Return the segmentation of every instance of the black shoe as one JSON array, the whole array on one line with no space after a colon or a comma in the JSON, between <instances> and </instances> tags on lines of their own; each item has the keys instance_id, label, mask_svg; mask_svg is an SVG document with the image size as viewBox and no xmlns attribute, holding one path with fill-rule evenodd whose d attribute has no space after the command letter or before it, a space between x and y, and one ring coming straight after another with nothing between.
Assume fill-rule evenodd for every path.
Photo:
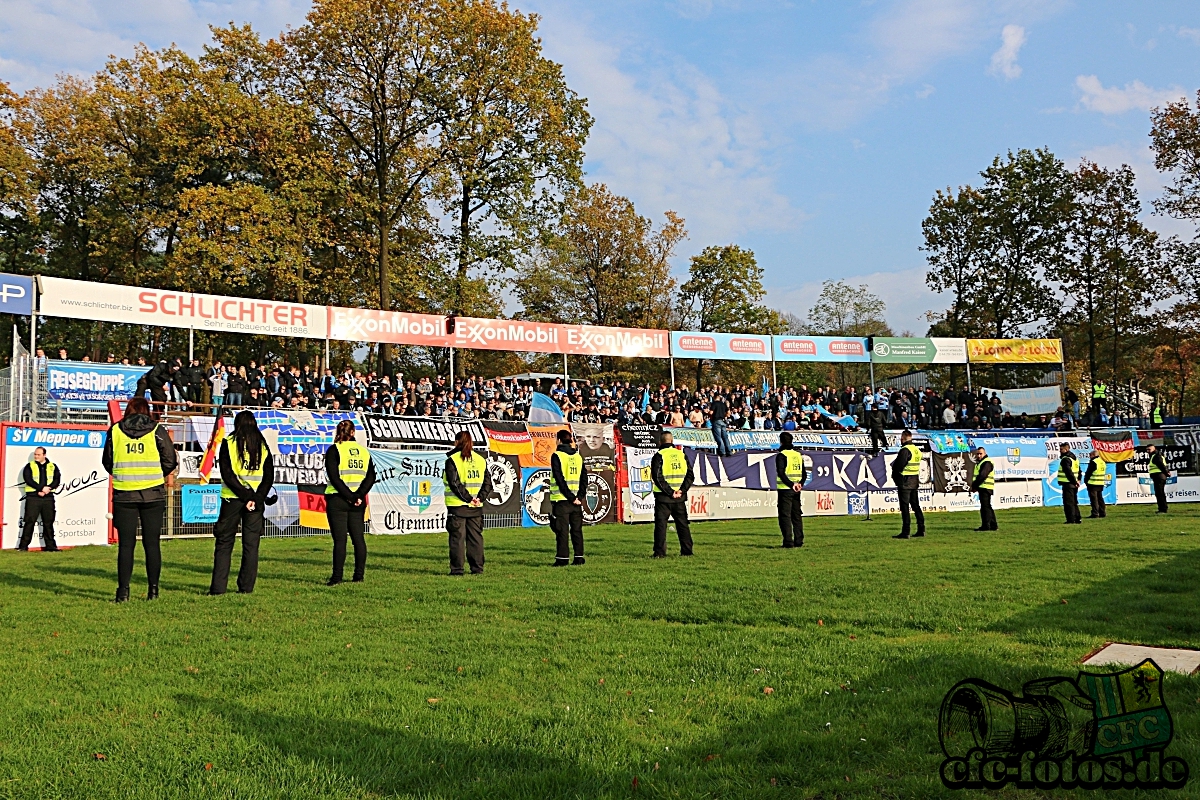
<instances>
[{"instance_id":1,"label":"black shoe","mask_svg":"<svg viewBox=\"0 0 1200 800\"><path fill-rule=\"evenodd\" d=\"M681 557L692 557L694 554L691 552L682 552L680 553Z\"/></svg>"},{"instance_id":2,"label":"black shoe","mask_svg":"<svg viewBox=\"0 0 1200 800\"><path fill-rule=\"evenodd\" d=\"M913 536L913 538L918 538L926 536L924 531L917 531Z\"/></svg>"},{"instance_id":3,"label":"black shoe","mask_svg":"<svg viewBox=\"0 0 1200 800\"><path fill-rule=\"evenodd\" d=\"M58 552L61 550L57 546L53 546L55 547L43 548L42 552ZM1159 513L1165 513L1164 511Z\"/></svg>"},{"instance_id":4,"label":"black shoe","mask_svg":"<svg viewBox=\"0 0 1200 800\"><path fill-rule=\"evenodd\" d=\"M795 544L795 548L800 548L804 546L804 541L800 541Z\"/></svg>"},{"instance_id":5,"label":"black shoe","mask_svg":"<svg viewBox=\"0 0 1200 800\"><path fill-rule=\"evenodd\" d=\"M892 537L892 538L897 539L908 539L910 538L909 534L903 533L902 533Z\"/></svg>"},{"instance_id":6,"label":"black shoe","mask_svg":"<svg viewBox=\"0 0 1200 800\"><path fill-rule=\"evenodd\" d=\"M572 565L576 565L576 566L585 564L585 558L581 556L576 556L572 562Z\"/></svg>"},{"instance_id":7,"label":"black shoe","mask_svg":"<svg viewBox=\"0 0 1200 800\"><path fill-rule=\"evenodd\" d=\"M483 574L483 570L471 570L470 574L473 575L481 575Z\"/></svg>"},{"instance_id":8,"label":"black shoe","mask_svg":"<svg viewBox=\"0 0 1200 800\"><path fill-rule=\"evenodd\" d=\"M146 600L153 600L158 599L159 595L159 587L155 584L150 584L148 588Z\"/></svg>"},{"instance_id":9,"label":"black shoe","mask_svg":"<svg viewBox=\"0 0 1200 800\"><path fill-rule=\"evenodd\" d=\"M364 576L360 575L352 577L352 582L358 583L364 581Z\"/></svg>"},{"instance_id":10,"label":"black shoe","mask_svg":"<svg viewBox=\"0 0 1200 800\"><path fill-rule=\"evenodd\" d=\"M461 571L451 571L449 576L463 576L465 572Z\"/></svg>"},{"instance_id":11,"label":"black shoe","mask_svg":"<svg viewBox=\"0 0 1200 800\"><path fill-rule=\"evenodd\" d=\"M210 588L210 591L206 593L207 596L211 596L215 597L218 596L222 596L226 591L212 591Z\"/></svg>"},{"instance_id":12,"label":"black shoe","mask_svg":"<svg viewBox=\"0 0 1200 800\"><path fill-rule=\"evenodd\" d=\"M663 554L652 554L652 558L659 559L665 559L667 555Z\"/></svg>"},{"instance_id":13,"label":"black shoe","mask_svg":"<svg viewBox=\"0 0 1200 800\"><path fill-rule=\"evenodd\" d=\"M28 552L28 547L19 547L16 549L20 552Z\"/></svg>"},{"instance_id":14,"label":"black shoe","mask_svg":"<svg viewBox=\"0 0 1200 800\"><path fill-rule=\"evenodd\" d=\"M333 586L341 584L343 582L343 578L336 578L332 577L326 582L326 586Z\"/></svg>"},{"instance_id":15,"label":"black shoe","mask_svg":"<svg viewBox=\"0 0 1200 800\"><path fill-rule=\"evenodd\" d=\"M990 528L982 527L978 527L973 531L978 532L982 532L991 530Z\"/></svg>"},{"instance_id":16,"label":"black shoe","mask_svg":"<svg viewBox=\"0 0 1200 800\"><path fill-rule=\"evenodd\" d=\"M1168 513L1167 511L1159 510L1158 510L1154 513L1160 514L1164 514Z\"/></svg>"},{"instance_id":17,"label":"black shoe","mask_svg":"<svg viewBox=\"0 0 1200 800\"><path fill-rule=\"evenodd\" d=\"M254 590L248 590L238 589L237 592L239 594L252 594Z\"/></svg>"},{"instance_id":18,"label":"black shoe","mask_svg":"<svg viewBox=\"0 0 1200 800\"><path fill-rule=\"evenodd\" d=\"M791 549L795 547L795 544L792 542L785 542L781 545L783 549Z\"/></svg>"},{"instance_id":19,"label":"black shoe","mask_svg":"<svg viewBox=\"0 0 1200 800\"><path fill-rule=\"evenodd\" d=\"M1100 517L1100 516L1096 514L1091 514L1086 518L1091 519L1101 518Z\"/></svg>"},{"instance_id":20,"label":"black shoe","mask_svg":"<svg viewBox=\"0 0 1200 800\"><path fill-rule=\"evenodd\" d=\"M551 566L554 567L563 567L568 566L570 562L566 559L556 559Z\"/></svg>"},{"instance_id":21,"label":"black shoe","mask_svg":"<svg viewBox=\"0 0 1200 800\"><path fill-rule=\"evenodd\" d=\"M120 603L129 601L130 597L130 589L127 587L123 588L118 588L116 592L115 602Z\"/></svg>"}]
</instances>

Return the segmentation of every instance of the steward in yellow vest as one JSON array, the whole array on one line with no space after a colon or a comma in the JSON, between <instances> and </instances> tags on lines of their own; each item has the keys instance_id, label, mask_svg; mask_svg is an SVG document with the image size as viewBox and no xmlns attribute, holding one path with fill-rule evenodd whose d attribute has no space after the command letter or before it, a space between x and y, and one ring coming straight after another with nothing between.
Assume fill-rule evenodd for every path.
<instances>
[{"instance_id":1,"label":"steward in yellow vest","mask_svg":"<svg viewBox=\"0 0 1200 800\"><path fill-rule=\"evenodd\" d=\"M218 461L222 481L220 511L213 531L215 540L213 573L209 593L214 596L226 593L233 549L240 526L242 545L242 555L237 581L238 593L252 593L256 583L258 566L259 544L265 528L265 507L275 501L267 498L274 481L273 458L251 410L242 410L235 416L232 441L227 438L221 444Z\"/></svg>"},{"instance_id":2,"label":"steward in yellow vest","mask_svg":"<svg viewBox=\"0 0 1200 800\"><path fill-rule=\"evenodd\" d=\"M1078 492L1081 474L1077 459L1067 444L1063 442L1060 446L1060 464L1057 477L1057 481L1062 493L1063 506L1066 519L1065 524L1081 524L1081 518L1078 503Z\"/></svg>"},{"instance_id":3,"label":"steward in yellow vest","mask_svg":"<svg viewBox=\"0 0 1200 800\"><path fill-rule=\"evenodd\" d=\"M979 493L981 520L981 526L975 531L993 531L998 530L997 522L992 504L995 482L995 473L994 464L988 456L985 448L979 447L976 451L976 459L973 471L973 478L970 491Z\"/></svg>"},{"instance_id":4,"label":"steward in yellow vest","mask_svg":"<svg viewBox=\"0 0 1200 800\"><path fill-rule=\"evenodd\" d=\"M802 503L802 489L807 480L807 473L803 454L793 448L793 435L789 432L785 431L780 434L780 450L775 458L778 518L784 548L802 547L804 542Z\"/></svg>"},{"instance_id":5,"label":"steward in yellow vest","mask_svg":"<svg viewBox=\"0 0 1200 800\"><path fill-rule=\"evenodd\" d=\"M158 598L161 569L160 538L164 522L169 477L177 467L177 455L168 433L152 419L148 402L142 396L128 400L122 420L109 429L102 456L103 466L112 477L113 523L118 535L118 585L116 601L123 602L129 599L135 547L140 526L148 583L147 599Z\"/></svg>"},{"instance_id":6,"label":"steward in yellow vest","mask_svg":"<svg viewBox=\"0 0 1200 800\"><path fill-rule=\"evenodd\" d=\"M587 495L588 476L583 457L575 446L571 430L562 430L557 433L558 448L551 456L551 473L549 499L551 503L550 525L556 537L556 557L553 566L567 566L570 561L571 547L574 549L574 565L585 564L583 530L583 503Z\"/></svg>"},{"instance_id":7,"label":"steward in yellow vest","mask_svg":"<svg viewBox=\"0 0 1200 800\"><path fill-rule=\"evenodd\" d=\"M53 552L58 550L54 534L54 524L56 509L54 491L60 486L61 472L47 457L47 450L43 447L36 447L32 459L23 469L22 476L25 487L25 504L21 534L18 543L18 550L26 552L31 544L37 523L40 519L42 526L42 552Z\"/></svg>"},{"instance_id":8,"label":"steward in yellow vest","mask_svg":"<svg viewBox=\"0 0 1200 800\"><path fill-rule=\"evenodd\" d=\"M1107 470L1107 465L1098 452L1093 451L1090 456L1090 462L1084 477L1091 505L1091 513L1088 518L1106 518L1106 507L1103 493L1110 480Z\"/></svg>"},{"instance_id":9,"label":"steward in yellow vest","mask_svg":"<svg viewBox=\"0 0 1200 800\"><path fill-rule=\"evenodd\" d=\"M360 582L364 580L367 551L365 540L365 523L368 493L376 482L375 468L367 448L355 440L355 426L351 420L341 420L335 431L334 444L327 449L324 462L328 480L325 492L326 514L333 542L333 571L326 585L333 586L342 583L348 537L354 544L354 565L353 582Z\"/></svg>"},{"instance_id":10,"label":"steward in yellow vest","mask_svg":"<svg viewBox=\"0 0 1200 800\"><path fill-rule=\"evenodd\" d=\"M1150 445L1147 449L1149 456L1148 474L1151 480L1157 504L1157 513L1168 513L1168 504L1165 489L1170 473L1164 458L1155 445Z\"/></svg>"},{"instance_id":11,"label":"steward in yellow vest","mask_svg":"<svg viewBox=\"0 0 1200 800\"><path fill-rule=\"evenodd\" d=\"M901 433L901 447L892 465L891 476L897 487L902 521L902 532L892 538L903 539L910 539L910 508L917 524L916 537L923 537L925 533L925 522L919 499L920 473L922 454L919 448L912 444L912 432L906 429Z\"/></svg>"},{"instance_id":12,"label":"steward in yellow vest","mask_svg":"<svg viewBox=\"0 0 1200 800\"><path fill-rule=\"evenodd\" d=\"M463 430L456 435L454 449L448 453L443 475L449 545L450 575L462 575L466 560L472 574L481 574L484 569L483 502L492 492L492 482L486 459L474 450L474 443L469 431Z\"/></svg>"},{"instance_id":13,"label":"steward in yellow vest","mask_svg":"<svg viewBox=\"0 0 1200 800\"><path fill-rule=\"evenodd\" d=\"M669 518L674 520L682 556L693 555L693 544L688 517L687 494L694 481L693 471L684 453L675 447L671 433L663 432L661 436L660 448L652 458L650 467L655 506L654 544L653 557L666 558L666 533Z\"/></svg>"}]
</instances>

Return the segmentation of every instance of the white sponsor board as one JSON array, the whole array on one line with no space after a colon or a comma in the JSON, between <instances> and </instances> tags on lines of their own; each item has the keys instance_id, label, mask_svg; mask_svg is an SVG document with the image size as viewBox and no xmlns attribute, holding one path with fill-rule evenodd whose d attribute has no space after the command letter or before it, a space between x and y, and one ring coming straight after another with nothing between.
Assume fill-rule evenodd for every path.
<instances>
[{"instance_id":1,"label":"white sponsor board","mask_svg":"<svg viewBox=\"0 0 1200 800\"><path fill-rule=\"evenodd\" d=\"M1120 477L1117 481L1118 504L1135 503L1155 503L1152 484L1141 484L1137 477ZM1165 486L1168 503L1195 502L1200 502L1200 476L1179 476L1176 483Z\"/></svg>"},{"instance_id":2,"label":"white sponsor board","mask_svg":"<svg viewBox=\"0 0 1200 800\"><path fill-rule=\"evenodd\" d=\"M44 277L39 279L42 289L40 314L48 316L237 333L324 339L327 333L328 312L326 307L307 304L201 294Z\"/></svg>"},{"instance_id":3,"label":"white sponsor board","mask_svg":"<svg viewBox=\"0 0 1200 800\"><path fill-rule=\"evenodd\" d=\"M102 428L94 428L5 423L3 427L3 467L4 483L2 501L3 532L0 536L0 547L11 549L17 547L22 531L25 493L22 473L37 447L46 447L48 459L61 471L60 486L55 494L56 502L55 538L58 546L107 545L109 536L109 479L101 463L105 433ZM42 547L40 527L30 547Z\"/></svg>"},{"instance_id":4,"label":"white sponsor board","mask_svg":"<svg viewBox=\"0 0 1200 800\"><path fill-rule=\"evenodd\" d=\"M1004 481L996 483L993 499L993 510L1012 508L1022 508L1043 507L1043 501L1042 480L1016 480L1014 481Z\"/></svg>"},{"instance_id":5,"label":"white sponsor board","mask_svg":"<svg viewBox=\"0 0 1200 800\"><path fill-rule=\"evenodd\" d=\"M978 511L979 507L978 495L970 493L935 493L931 487L922 487L919 494L922 512ZM869 497L869 509L871 514L898 514L900 510L899 505L898 491L893 489L889 491L875 491L859 494L853 493L849 494L849 505L855 513L862 514L862 498L864 494Z\"/></svg>"}]
</instances>

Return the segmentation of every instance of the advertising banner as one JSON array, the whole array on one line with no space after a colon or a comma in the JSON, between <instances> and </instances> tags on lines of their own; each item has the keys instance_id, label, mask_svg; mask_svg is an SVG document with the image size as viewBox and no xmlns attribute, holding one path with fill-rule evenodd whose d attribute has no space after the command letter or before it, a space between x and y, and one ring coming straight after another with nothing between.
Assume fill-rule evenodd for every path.
<instances>
[{"instance_id":1,"label":"advertising banner","mask_svg":"<svg viewBox=\"0 0 1200 800\"><path fill-rule=\"evenodd\" d=\"M398 534L442 532L446 530L446 510L442 477L445 461L445 454L414 451L372 449L370 453L376 469L377 481L368 496L374 521L372 533Z\"/></svg>"},{"instance_id":2,"label":"advertising banner","mask_svg":"<svg viewBox=\"0 0 1200 800\"><path fill-rule=\"evenodd\" d=\"M864 363L870 361L866 338L817 336L773 336L774 361L783 362L831 362L835 363L858 362Z\"/></svg>"},{"instance_id":3,"label":"advertising banner","mask_svg":"<svg viewBox=\"0 0 1200 800\"><path fill-rule=\"evenodd\" d=\"M674 358L762 361L770 361L772 352L771 337L759 335L673 331L671 335L671 353Z\"/></svg>"},{"instance_id":4,"label":"advertising banner","mask_svg":"<svg viewBox=\"0 0 1200 800\"><path fill-rule=\"evenodd\" d=\"M517 456L531 456L533 452L533 442L525 423L508 421L484 421L483 425L487 436L487 448L493 453Z\"/></svg>"},{"instance_id":5,"label":"advertising banner","mask_svg":"<svg viewBox=\"0 0 1200 800\"><path fill-rule=\"evenodd\" d=\"M474 446L484 449L488 448L489 442L483 423L477 420L454 420L426 417L395 417L364 414L361 419L367 435L367 440L370 447L394 446L400 449L411 449L425 447L437 449L444 453L452 449L454 439L459 431L466 430L471 434Z\"/></svg>"},{"instance_id":6,"label":"advertising banner","mask_svg":"<svg viewBox=\"0 0 1200 800\"><path fill-rule=\"evenodd\" d=\"M968 360L972 363L1062 363L1062 347L1060 339L967 339Z\"/></svg>"},{"instance_id":7,"label":"advertising banner","mask_svg":"<svg viewBox=\"0 0 1200 800\"><path fill-rule=\"evenodd\" d=\"M181 486L181 506L183 522L188 524L199 523L215 523L219 515L221 500L220 496L221 486L218 482L214 484L202 485L190 484Z\"/></svg>"},{"instance_id":8,"label":"advertising banner","mask_svg":"<svg viewBox=\"0 0 1200 800\"><path fill-rule=\"evenodd\" d=\"M965 339L937 337L933 338L910 338L874 337L872 343L871 360L876 363L937 364L947 363L958 364L967 363L967 348Z\"/></svg>"},{"instance_id":9,"label":"advertising banner","mask_svg":"<svg viewBox=\"0 0 1200 800\"><path fill-rule=\"evenodd\" d=\"M11 314L21 316L29 316L33 314L34 294L34 278L30 276L24 276L0 273L0 313Z\"/></svg>"},{"instance_id":10,"label":"advertising banner","mask_svg":"<svg viewBox=\"0 0 1200 800\"><path fill-rule=\"evenodd\" d=\"M888 471L883 453L874 457L858 452L845 453L812 451L804 451L804 459L809 462L810 478L805 485L806 490L856 492L883 488L888 482Z\"/></svg>"},{"instance_id":11,"label":"advertising banner","mask_svg":"<svg viewBox=\"0 0 1200 800\"><path fill-rule=\"evenodd\" d=\"M336 341L377 342L423 346L449 347L451 338L446 333L446 320L444 316L392 311L338 307L329 307L329 338Z\"/></svg>"},{"instance_id":12,"label":"advertising banner","mask_svg":"<svg viewBox=\"0 0 1200 800\"><path fill-rule=\"evenodd\" d=\"M1045 477L1047 466L1046 445L1047 439L1032 437L971 437L972 447L983 447L994 464L996 480L1016 479L1031 479L1040 480Z\"/></svg>"},{"instance_id":13,"label":"advertising banner","mask_svg":"<svg viewBox=\"0 0 1200 800\"><path fill-rule=\"evenodd\" d=\"M964 493L942 494L935 492L932 486L923 487L918 491L923 512L944 512L979 511L978 493ZM875 491L848 494L848 505L851 514L862 515L866 513L868 502L871 515L900 513L898 492L893 489L886 491Z\"/></svg>"},{"instance_id":14,"label":"advertising banner","mask_svg":"<svg viewBox=\"0 0 1200 800\"><path fill-rule=\"evenodd\" d=\"M58 546L106 545L109 539L109 478L102 465L101 458L106 433L102 427L66 426L41 426L30 423L3 423L3 492L1 501L3 525L0 547L11 549L17 546L22 532L25 494L22 473L37 447L46 447L48 459L57 466L61 474L59 489L55 493L56 510L55 537ZM39 529L30 546L35 548L43 546Z\"/></svg>"},{"instance_id":15,"label":"advertising banner","mask_svg":"<svg viewBox=\"0 0 1200 800\"><path fill-rule=\"evenodd\" d=\"M40 313L47 316L106 321L119 323L278 336L324 339L327 333L327 307L297 303L208 295L44 277L40 279L42 291Z\"/></svg>"},{"instance_id":16,"label":"advertising banner","mask_svg":"<svg viewBox=\"0 0 1200 800\"><path fill-rule=\"evenodd\" d=\"M995 509L1043 507L1044 503L1043 480L1018 480L1016 481L1005 481L996 483L993 497L993 505Z\"/></svg>"},{"instance_id":17,"label":"advertising banner","mask_svg":"<svg viewBox=\"0 0 1200 800\"><path fill-rule=\"evenodd\" d=\"M563 353L571 355L669 358L669 332L664 330L617 328L596 326L542 323L520 320L489 319L457 317L451 345L459 348L551 353Z\"/></svg>"},{"instance_id":18,"label":"advertising banner","mask_svg":"<svg viewBox=\"0 0 1200 800\"><path fill-rule=\"evenodd\" d=\"M47 360L47 394L50 405L61 404L63 408L78 409L105 409L109 400L126 401L134 396L139 379L148 371L150 367L53 360Z\"/></svg>"},{"instance_id":19,"label":"advertising banner","mask_svg":"<svg viewBox=\"0 0 1200 800\"><path fill-rule=\"evenodd\" d=\"M1115 480L1118 504L1133 503L1150 504L1156 502L1152 487L1148 482L1144 483L1133 477L1122 477ZM1168 503L1200 501L1200 476L1180 475L1175 482L1169 483L1165 488Z\"/></svg>"},{"instance_id":20,"label":"advertising banner","mask_svg":"<svg viewBox=\"0 0 1200 800\"><path fill-rule=\"evenodd\" d=\"M769 451L747 452L724 457L708 452L695 449L685 448L685 455L692 469L696 486L719 486L729 488L741 488L762 491L775 491L776 485L775 452Z\"/></svg>"}]
</instances>

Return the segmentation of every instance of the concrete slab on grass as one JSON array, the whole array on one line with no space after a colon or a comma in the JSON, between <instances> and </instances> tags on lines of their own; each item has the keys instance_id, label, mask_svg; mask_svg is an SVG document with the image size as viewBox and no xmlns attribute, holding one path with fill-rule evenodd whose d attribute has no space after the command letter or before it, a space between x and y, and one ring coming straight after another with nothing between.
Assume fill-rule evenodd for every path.
<instances>
[{"instance_id":1,"label":"concrete slab on grass","mask_svg":"<svg viewBox=\"0 0 1200 800\"><path fill-rule=\"evenodd\" d=\"M1100 666L1112 664L1135 666L1147 659L1153 659L1158 666L1164 670L1190 675L1200 671L1200 650L1158 647L1114 642L1108 644L1084 658L1081 663L1087 666Z\"/></svg>"}]
</instances>

